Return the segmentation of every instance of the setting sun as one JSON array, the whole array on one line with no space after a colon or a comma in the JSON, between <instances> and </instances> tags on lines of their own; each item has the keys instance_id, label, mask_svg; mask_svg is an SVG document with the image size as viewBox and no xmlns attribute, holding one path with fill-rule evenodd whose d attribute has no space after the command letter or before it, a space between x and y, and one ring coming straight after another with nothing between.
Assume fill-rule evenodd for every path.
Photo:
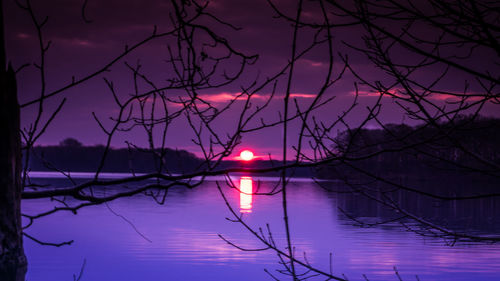
<instances>
[{"instance_id":1,"label":"setting sun","mask_svg":"<svg viewBox=\"0 0 500 281\"><path fill-rule=\"evenodd\" d=\"M253 159L254 157L254 155L252 151L248 150L243 150L240 154L240 158L245 161L249 161Z\"/></svg>"}]
</instances>

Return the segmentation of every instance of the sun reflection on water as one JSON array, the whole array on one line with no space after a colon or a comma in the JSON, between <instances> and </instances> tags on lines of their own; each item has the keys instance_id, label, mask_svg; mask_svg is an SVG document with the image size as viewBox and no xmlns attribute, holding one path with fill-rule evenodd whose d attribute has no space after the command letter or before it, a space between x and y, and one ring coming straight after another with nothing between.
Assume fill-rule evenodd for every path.
<instances>
[{"instance_id":1,"label":"sun reflection on water","mask_svg":"<svg viewBox=\"0 0 500 281\"><path fill-rule=\"evenodd\" d=\"M252 178L248 176L242 176L240 179L240 212L243 213L248 213L252 212Z\"/></svg>"}]
</instances>

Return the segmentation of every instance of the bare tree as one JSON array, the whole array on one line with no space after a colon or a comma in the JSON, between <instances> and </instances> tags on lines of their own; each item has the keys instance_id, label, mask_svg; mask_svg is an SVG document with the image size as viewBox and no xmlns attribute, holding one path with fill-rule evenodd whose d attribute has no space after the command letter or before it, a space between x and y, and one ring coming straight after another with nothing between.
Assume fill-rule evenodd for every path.
<instances>
[{"instance_id":1,"label":"bare tree","mask_svg":"<svg viewBox=\"0 0 500 281\"><path fill-rule=\"evenodd\" d=\"M424 218L419 213L409 209L397 198L402 195L447 202L467 202L489 198L497 198L500 194L495 190L470 188L464 192L448 187L444 190L427 190L423 187L400 182L385 165L399 162L396 173L404 175L409 164L432 166L419 176L435 178L467 173L497 182L499 174L499 154L485 147L492 146L486 138L479 140L478 131L487 130L492 138L498 129L496 121L480 116L493 113L498 105L498 24L499 10L493 3L472 1L428 1L419 4L397 1L353 1L348 3L335 1L315 1L316 10L300 2L295 14L287 13L269 1L278 17L293 24L292 63L296 61L297 34L321 34L330 46L322 58L330 60L330 69L325 73L326 81L317 94L318 100L326 96L325 92L335 81L331 76L334 59L342 61L345 69L355 77L354 104L336 116L315 116L308 110L296 106L302 124L296 148L296 159L306 165L327 167L325 173L337 173L336 177L343 180L347 189L340 191L360 194L395 211L396 216L386 222L400 221L403 227L419 234L448 239L453 244L457 241L473 241L496 242L500 240L498 235L479 235L452 229ZM283 207L289 252L279 250L269 229L266 233L252 229L233 211L234 218L252 233L268 248L277 251L284 267L283 272L296 280L320 275L329 279L345 280L328 272L319 270L294 255L288 226L286 196L286 176L282 177ZM363 95L372 97L374 102L366 107L366 113L355 126L349 119L353 110L361 105L358 98ZM388 124L384 122L387 112L396 110L414 126ZM369 72L348 59L356 55L362 55L371 63ZM346 38L339 42L332 40L332 34L342 35L347 31L359 33L359 38ZM367 226L381 225L383 221L375 224L362 221L342 210L356 224ZM304 9L317 16L305 20L300 17ZM314 153L303 153L302 143L308 143ZM338 49L348 50L336 54L332 46L335 42ZM292 68L288 74L288 86L294 74ZM332 192L340 192L327 186L322 186ZM289 103L285 98L284 113ZM447 175L449 169L456 172ZM304 270L299 273L297 266ZM378 129L370 129L374 124Z\"/></svg>"},{"instance_id":2,"label":"bare tree","mask_svg":"<svg viewBox=\"0 0 500 281\"><path fill-rule=\"evenodd\" d=\"M384 74L368 76L350 68L362 85L381 96L389 97L409 120L417 120L418 127L412 130L400 131L383 123L380 118L382 109L378 110L370 119L374 120L386 137L369 141L363 141L366 130L361 127L347 130L347 142L338 145L346 159L342 162L370 178L388 183L397 189L419 194L425 197L451 201L468 200L498 196L498 192L478 192L472 190L461 195L448 196L434 192L425 192L417 187L403 186L358 165L362 160L384 154L408 152L458 171L474 173L497 181L499 174L498 158L490 151L477 148L478 142L473 142L466 137L467 132L472 135L491 126L480 114L493 113L498 103L498 56L498 7L489 2L465 1L454 2L444 1L428 1L415 5L409 2L386 1L380 2L355 2L348 6L332 2L331 6L337 13L358 21L363 29L363 45L345 44L362 54ZM435 229L444 236L482 240L498 241L498 237L476 237L462 233L457 233L435 225L406 211L389 197L383 195L381 203ZM424 72L432 75L422 76ZM474 131L474 122L478 128Z\"/></svg>"},{"instance_id":3,"label":"bare tree","mask_svg":"<svg viewBox=\"0 0 500 281\"><path fill-rule=\"evenodd\" d=\"M75 213L82 207L104 203L123 197L143 193L153 197L159 202L163 200L169 187L180 184L192 189L204 180L192 180L198 176L206 177L221 159L229 154L239 141L239 132L257 112L245 117L249 107L242 112L238 132L225 140L217 135L212 127L211 122L237 100L243 98L249 103L253 94L245 90L225 108L218 109L197 95L200 90L220 87L231 83L238 79L245 68L256 60L256 56L248 56L236 50L224 39L207 26L197 23L207 20L232 28L236 28L205 12L206 4L170 1L170 22L167 32L158 32L155 25L150 34L132 46L127 46L113 58L89 74L49 91L46 67L46 57L51 42L44 39L44 28L48 18L40 20L30 1L16 3L30 16L39 42L39 59L34 66L40 77L39 97L17 106L15 72L10 68L2 71L2 98L3 130L8 136L2 144L2 174L2 204L1 235L2 245L0 275L4 280L23 280L26 269L26 259L23 252L22 235L44 245L62 246L71 242L53 243L40 241L23 230L29 227L35 219L60 211L71 211ZM35 143L58 115L67 100L63 98L57 107L47 115L47 100L63 95L70 89L102 75L128 55L152 41L167 38L169 43L167 60L173 74L164 85L157 86L141 72L141 65L126 64L132 74L135 91L130 97L117 94L112 81L103 78L118 108L118 116L110 118L111 124L104 123L93 113L95 120L107 137L105 148L93 180L77 185L69 173L63 172L74 185L61 189L38 189L37 184L31 181L29 174L29 165ZM99 179L113 138L120 132L126 132L137 127L142 128L149 140L148 152L153 153L158 162L156 172L140 176L132 176L111 182ZM186 116L203 150L205 157L204 169L197 172L173 176L165 167L165 146L168 129L172 119ZM28 220L28 224L21 227L20 205L21 193L24 199L37 198L53 198L59 205L39 214L24 215ZM93 193L96 187L144 181L153 178L158 180L154 183L148 183L132 189L125 189L115 194L104 195ZM36 107L35 118L28 128L19 129L19 109ZM211 136L209 145L202 144L202 128ZM239 66L229 71L222 69L229 62ZM21 162L20 135L23 140L24 166ZM70 197L76 199L78 203L72 205L66 201ZM141 90L138 83L145 83L149 89ZM2 67L6 61L2 42ZM161 126L159 144L155 135ZM85 3L81 12L85 20Z\"/></svg>"},{"instance_id":4,"label":"bare tree","mask_svg":"<svg viewBox=\"0 0 500 281\"><path fill-rule=\"evenodd\" d=\"M241 79L246 69L254 64L259 56L242 52L217 31L220 26L234 30L239 28L210 13L208 2L169 0L167 28L152 27L151 33L135 44L129 46L91 73L54 89L47 86L46 55L51 44L43 38L46 19L41 20L29 1L17 3L31 18L39 43L39 58L35 65L41 82L37 98L17 106L15 75L24 68L4 70L6 63L5 55L1 55L2 119L2 130L9 133L1 145L2 177L0 230L0 275L8 280L23 280L26 266L22 245L22 235L39 243L60 246L71 242L44 242L28 234L27 228L37 219L61 211L78 212L81 208L143 193L164 204L169 188L180 185L190 189L200 185L206 177L244 171L255 173L281 171L281 180L272 191L261 195L281 195L286 244L281 246L274 241L271 230L253 229L227 204L235 219L264 245L262 249L244 249L224 238L226 242L243 250L271 250L276 252L283 268L281 272L295 280L307 279L318 275L329 280L348 280L324 269L319 269L294 253L293 235L290 231L287 200L289 172L304 167L338 171L349 191L361 194L402 214L401 219L411 219L429 230L421 233L457 239L497 242L500 238L457 232L431 222L408 210L393 198L398 191L434 199L457 201L500 196L498 192L450 196L399 183L388 176L366 168L363 163L398 153L416 154L459 168L495 178L499 176L499 160L477 151L458 135L488 108L499 104L498 82L499 8L488 2L466 1L462 2L432 1L417 4L397 1L353 1L345 4L331 1L296 2L292 14L272 1L268 2L280 20L292 23L289 60L274 73L265 78ZM77 184L68 172L60 170L72 184L62 188L39 187L29 177L29 163L36 143L65 106L67 90L101 77L115 103L116 114L108 119L91 114L106 137L104 150L92 180ZM278 167L252 169L236 168L220 169L221 164L240 143L243 136L273 127L283 129L282 162ZM140 148L130 140L126 144L132 149L141 149L154 156L155 172L127 177L105 181L101 176L113 139L139 129L147 139L149 147ZM175 174L168 170L165 157L171 124L183 117L192 131L193 141L204 156L197 171ZM160 41L167 45L168 76L160 85L143 70L141 63L131 64L124 59L151 42ZM317 53L326 67L311 103L305 104L293 97L299 63ZM353 86L352 102L340 111L326 116L318 111L335 103L338 98L333 90L344 79L351 79ZM21 227L20 198L26 199L52 198L57 205L43 213L23 215L29 223ZM133 87L133 94L122 93L106 74L122 61L129 71ZM241 91L221 107L204 97L207 90L237 84ZM399 108L399 114L418 125L413 129L392 126L383 122L385 111ZM217 125L227 112L238 110L232 131L222 132ZM19 126L19 109L37 108L34 119L26 129ZM390 188L371 188L353 181L352 174L387 184ZM284 104L278 118L262 118L263 114L275 100ZM371 64L370 76L349 58L361 55ZM132 188L114 189L113 193L100 194L97 189L134 182L139 184ZM466 163L442 154L441 146L474 160ZM376 124L383 137L373 138L367 127ZM461 89L446 89L451 79L456 84L457 76L463 84ZM487 65L476 65L484 53L494 57ZM351 40L337 40L335 36L353 33L360 34ZM222 184L237 189L227 176L227 182L217 182L223 198ZM47 109L47 100L61 99L52 110ZM361 102L362 95L374 96L370 103ZM257 97L265 91L269 92L264 101L258 102ZM90 22L85 13L86 0L82 8L83 22ZM21 136L23 143L24 165L21 156ZM315 17L303 17L306 12ZM291 147L295 155L288 154Z\"/></svg>"}]
</instances>

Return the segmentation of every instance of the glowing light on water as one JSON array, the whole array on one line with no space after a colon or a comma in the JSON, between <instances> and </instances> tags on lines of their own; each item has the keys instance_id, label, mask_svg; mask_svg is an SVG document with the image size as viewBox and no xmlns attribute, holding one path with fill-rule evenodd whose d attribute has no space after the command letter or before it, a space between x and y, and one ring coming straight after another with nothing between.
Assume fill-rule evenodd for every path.
<instances>
[{"instance_id":1,"label":"glowing light on water","mask_svg":"<svg viewBox=\"0 0 500 281\"><path fill-rule=\"evenodd\" d=\"M252 194L253 190L252 183L252 178L247 176L244 176L240 178L240 212L243 213L250 213L252 208Z\"/></svg>"}]
</instances>

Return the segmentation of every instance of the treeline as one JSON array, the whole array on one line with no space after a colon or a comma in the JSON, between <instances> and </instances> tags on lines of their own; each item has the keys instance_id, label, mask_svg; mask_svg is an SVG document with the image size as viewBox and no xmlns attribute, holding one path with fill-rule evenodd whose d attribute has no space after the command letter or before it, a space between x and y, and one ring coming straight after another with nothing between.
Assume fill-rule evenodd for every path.
<instances>
[{"instance_id":1,"label":"treeline","mask_svg":"<svg viewBox=\"0 0 500 281\"><path fill-rule=\"evenodd\" d=\"M410 126L403 124L388 124L378 129L363 129L357 128L339 133L335 140L334 152L343 161L336 161L312 171L305 168L288 171L289 175L300 176L315 176L323 178L357 177L367 173L385 178L404 176L423 178L440 177L447 173L465 175L465 174L485 176L489 175L500 179L500 119L480 117L473 118L462 115L451 122L441 122L434 126L430 124L415 126ZM205 169L204 161L188 151L169 149L153 151L135 148L121 148L117 149L109 149L102 172L135 172L140 173L158 171L174 173L187 172ZM85 146L76 140L71 138L63 141L57 146L39 146L34 148L29 161L29 168L34 171L46 171L55 170L93 172L98 168L105 149L103 145L93 146ZM240 167L253 168L267 168L281 166L282 162L257 160L248 162L227 160L220 163L217 169ZM280 174L276 172L267 174L274 176Z\"/></svg>"},{"instance_id":2,"label":"treeline","mask_svg":"<svg viewBox=\"0 0 500 281\"><path fill-rule=\"evenodd\" d=\"M133 148L129 149L125 148L110 148L107 153L102 172L125 172L146 173L158 171L172 173L180 173L206 170L206 162L187 151L183 150L175 150L166 148L163 152L159 150L152 151L143 149ZM38 146L33 149L29 162L29 168L33 171L59 171L86 172L95 172L99 167L102 156L105 151L105 146L101 145L93 146L85 146L77 140L72 138L64 139L58 146ZM256 160L247 162L241 161L226 160L219 163L216 170L222 170L232 168L270 168L282 165L281 161ZM312 176L313 172L308 168L299 168L297 169L291 169L286 173L291 176L303 177L308 176ZM279 176L280 172L276 171L263 174L261 176Z\"/></svg>"},{"instance_id":3,"label":"treeline","mask_svg":"<svg viewBox=\"0 0 500 281\"><path fill-rule=\"evenodd\" d=\"M256 159L258 160L248 161L249 162L241 161L227 160L220 163L217 169L221 170L231 168L238 168L261 169L272 169L283 165L283 161L277 160L262 160ZM286 174L290 177L309 177L316 176L316 172L314 168L304 167L296 167L287 169ZM277 169L277 170L259 174L258 176L267 176L274 177L281 176L282 171ZM295 161L287 161L287 164L293 164Z\"/></svg>"},{"instance_id":4,"label":"treeline","mask_svg":"<svg viewBox=\"0 0 500 281\"><path fill-rule=\"evenodd\" d=\"M143 149L133 148L129 149L125 148L110 148L107 153L102 172L132 172L143 173L157 171L176 173L194 171L203 162L193 154L183 150L175 150L166 148L163 152L159 150L152 151ZM85 146L75 139L70 138L64 140L57 146L35 146L29 160L29 168L34 171L50 171L57 170L79 172L95 172L98 168L100 164L102 156L105 151L105 146L101 145L93 146Z\"/></svg>"},{"instance_id":5,"label":"treeline","mask_svg":"<svg viewBox=\"0 0 500 281\"><path fill-rule=\"evenodd\" d=\"M403 124L388 124L379 129L353 129L339 133L336 139L335 152L345 160L333 163L321 169L321 176L334 177L342 175L352 176L363 171L380 176L417 175L425 174L431 176L440 173L458 173L489 175L500 177L500 172L498 168L500 164L500 119L480 117L473 118L465 116L461 116L450 122L441 122L434 126L430 124L415 126L410 126Z\"/></svg>"}]
</instances>

